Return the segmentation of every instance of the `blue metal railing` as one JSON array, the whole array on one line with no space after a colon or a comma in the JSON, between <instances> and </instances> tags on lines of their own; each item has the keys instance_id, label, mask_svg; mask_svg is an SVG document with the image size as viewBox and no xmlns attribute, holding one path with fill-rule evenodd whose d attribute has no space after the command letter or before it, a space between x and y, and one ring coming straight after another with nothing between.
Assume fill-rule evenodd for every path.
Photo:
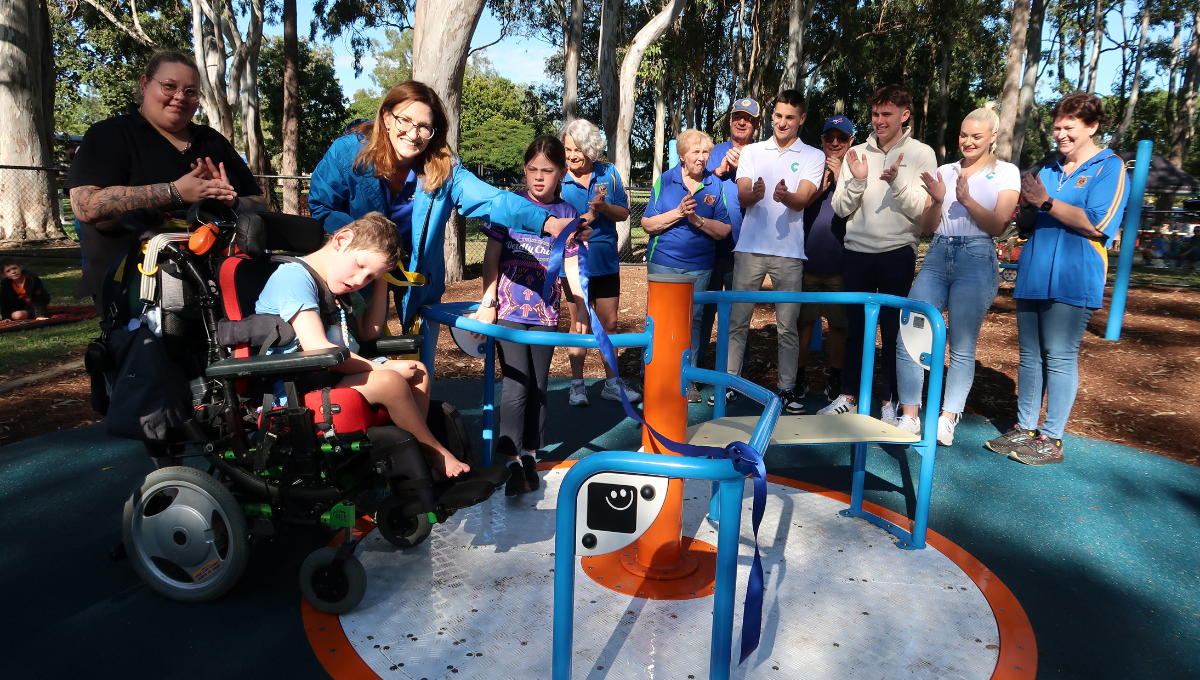
<instances>
[{"instance_id":1,"label":"blue metal railing","mask_svg":"<svg viewBox=\"0 0 1200 680\"><path fill-rule=\"evenodd\" d=\"M603 472L617 472L660 476L673 478L711 480L720 488L720 514L728 520L719 523L718 532L712 630L709 667L711 680L726 680L730 677L737 562L745 475L735 469L731 461L617 451L594 453L576 462L564 477L559 489L556 513L554 603L552 677L556 680L569 680L572 670L574 595L576 563L576 529L577 497L584 482L593 475Z\"/></svg>"}]
</instances>

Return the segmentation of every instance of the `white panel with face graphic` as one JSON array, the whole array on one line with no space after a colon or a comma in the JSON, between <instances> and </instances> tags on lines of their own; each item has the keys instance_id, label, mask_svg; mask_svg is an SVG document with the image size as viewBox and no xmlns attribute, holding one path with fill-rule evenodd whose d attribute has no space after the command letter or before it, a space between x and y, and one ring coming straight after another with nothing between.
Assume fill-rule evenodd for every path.
<instances>
[{"instance_id":1,"label":"white panel with face graphic","mask_svg":"<svg viewBox=\"0 0 1200 680\"><path fill-rule=\"evenodd\" d=\"M907 352L912 359L926 370L929 370L929 357L922 363L922 354L931 354L933 345L933 330L929 320L924 314L902 309L900 334Z\"/></svg>"},{"instance_id":2,"label":"white panel with face graphic","mask_svg":"<svg viewBox=\"0 0 1200 680\"><path fill-rule=\"evenodd\" d=\"M486 339L474 336L468 331L455 327L451 327L450 330L454 341L463 352L474 358L484 358L486 350Z\"/></svg>"},{"instance_id":3,"label":"white panel with face graphic","mask_svg":"<svg viewBox=\"0 0 1200 680\"><path fill-rule=\"evenodd\" d=\"M577 498L576 549L577 555L585 556L605 554L626 547L638 539L652 524L664 504L669 480L664 477L607 472L594 475L584 482Z\"/></svg>"}]
</instances>

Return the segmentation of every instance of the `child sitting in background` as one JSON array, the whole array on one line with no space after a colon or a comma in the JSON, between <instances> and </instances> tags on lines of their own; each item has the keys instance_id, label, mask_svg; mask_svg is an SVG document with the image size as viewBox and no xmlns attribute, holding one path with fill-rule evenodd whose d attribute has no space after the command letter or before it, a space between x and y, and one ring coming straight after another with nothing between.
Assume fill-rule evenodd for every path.
<instances>
[{"instance_id":1,"label":"child sitting in background","mask_svg":"<svg viewBox=\"0 0 1200 680\"><path fill-rule=\"evenodd\" d=\"M483 294L479 309L470 316L485 322L519 330L553 332L557 330L561 286L555 281L548 298L542 298L554 238L516 232L486 221L483 230L489 238L483 264ZM536 452L543 445L547 407L547 382L554 346L533 346L498 340L497 347L503 378L503 385L496 452L505 455L512 472L506 486L506 497L535 491L540 486L536 468ZM560 183L566 172L565 146L554 136L540 136L531 143L524 156L526 190L517 194L559 218L576 218L577 210L558 196Z\"/></svg>"},{"instance_id":2,"label":"child sitting in background","mask_svg":"<svg viewBox=\"0 0 1200 680\"><path fill-rule=\"evenodd\" d=\"M0 269L4 277L0 284L0 319L23 320L31 319L44 320L49 319L48 308L50 297L42 282L33 272L23 269L21 265L12 259L0 260Z\"/></svg>"},{"instance_id":3,"label":"child sitting in background","mask_svg":"<svg viewBox=\"0 0 1200 680\"><path fill-rule=\"evenodd\" d=\"M327 372L312 374L297 382L298 391L305 392L331 387L351 388L359 392L369 404L386 408L393 423L416 437L436 479L455 477L469 470L469 466L461 462L436 439L426 424L429 406L430 378L425 366L418 361L397 360L375 363L352 353L350 359ZM393 268L399 256L395 225L379 212L372 212L336 231L322 248L302 259L324 280L332 295L339 296L358 291ZM282 265L271 275L256 304L255 313L278 315L293 326L297 341L278 351L315 350L344 345L353 352L359 345L343 323L326 326L320 314L318 287L308 269L298 263L290 262ZM372 289L368 309L357 321L362 340L374 340L382 334L388 306L387 287L381 283Z\"/></svg>"}]
</instances>

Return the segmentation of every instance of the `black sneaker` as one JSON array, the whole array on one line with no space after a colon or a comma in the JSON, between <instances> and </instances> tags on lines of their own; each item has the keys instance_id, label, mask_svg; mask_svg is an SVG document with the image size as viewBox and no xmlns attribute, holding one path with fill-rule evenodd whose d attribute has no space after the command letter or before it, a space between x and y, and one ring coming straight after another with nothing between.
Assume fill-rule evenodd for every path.
<instances>
[{"instance_id":1,"label":"black sneaker","mask_svg":"<svg viewBox=\"0 0 1200 680\"><path fill-rule=\"evenodd\" d=\"M1010 454L1013 450L1030 442L1037 436L1036 430L1027 430L1014 427L1004 434L1000 436L985 442L984 447L992 451L1004 455Z\"/></svg>"},{"instance_id":2,"label":"black sneaker","mask_svg":"<svg viewBox=\"0 0 1200 680\"><path fill-rule=\"evenodd\" d=\"M731 403L737 400L739 395L736 391L730 388L726 388L726 400L727 404ZM710 406L715 406L715 396L716 392L714 389L714 394L709 396L706 404Z\"/></svg>"},{"instance_id":3,"label":"black sneaker","mask_svg":"<svg viewBox=\"0 0 1200 680\"><path fill-rule=\"evenodd\" d=\"M524 465L519 461L512 461L508 463L509 478L505 486L505 496L510 497L516 496L533 491L530 487L528 478L524 472Z\"/></svg>"},{"instance_id":4,"label":"black sneaker","mask_svg":"<svg viewBox=\"0 0 1200 680\"><path fill-rule=\"evenodd\" d=\"M1028 465L1036 466L1062 463L1064 459L1061 440L1050 439L1044 435L1040 435L1013 449L1008 455L1009 459Z\"/></svg>"},{"instance_id":5,"label":"black sneaker","mask_svg":"<svg viewBox=\"0 0 1200 680\"><path fill-rule=\"evenodd\" d=\"M698 386L696 383L690 383L687 394L687 401L690 403L700 403L703 399L702 395Z\"/></svg>"},{"instance_id":6,"label":"black sneaker","mask_svg":"<svg viewBox=\"0 0 1200 680\"><path fill-rule=\"evenodd\" d=\"M793 390L796 395L800 398L804 397L810 392L807 378L802 369L800 373L797 377L796 385Z\"/></svg>"},{"instance_id":7,"label":"black sneaker","mask_svg":"<svg viewBox=\"0 0 1200 680\"><path fill-rule=\"evenodd\" d=\"M790 415L801 415L805 414L805 407L798 396L795 389L786 389L779 393L782 403L783 411Z\"/></svg>"},{"instance_id":8,"label":"black sneaker","mask_svg":"<svg viewBox=\"0 0 1200 680\"><path fill-rule=\"evenodd\" d=\"M522 455L520 459L527 484L528 490L532 491L538 489L540 485L540 479L537 472L536 461L535 457L530 455Z\"/></svg>"}]
</instances>

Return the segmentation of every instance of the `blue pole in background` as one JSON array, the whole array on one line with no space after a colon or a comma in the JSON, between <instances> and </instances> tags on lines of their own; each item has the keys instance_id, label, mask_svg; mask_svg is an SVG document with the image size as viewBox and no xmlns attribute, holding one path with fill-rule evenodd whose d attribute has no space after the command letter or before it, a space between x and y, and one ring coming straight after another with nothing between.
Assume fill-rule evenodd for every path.
<instances>
[{"instance_id":1,"label":"blue pole in background","mask_svg":"<svg viewBox=\"0 0 1200 680\"><path fill-rule=\"evenodd\" d=\"M679 159L677 149L677 141L673 139L668 142L668 168L673 168L679 164Z\"/></svg>"},{"instance_id":2,"label":"blue pole in background","mask_svg":"<svg viewBox=\"0 0 1200 680\"><path fill-rule=\"evenodd\" d=\"M1111 302L1105 339L1115 341L1120 339L1127 296L1143 203L1148 173L1152 156L1153 142L1149 140L1140 140L1138 146L1128 203L1122 232L1121 249Z\"/></svg>"}]
</instances>

